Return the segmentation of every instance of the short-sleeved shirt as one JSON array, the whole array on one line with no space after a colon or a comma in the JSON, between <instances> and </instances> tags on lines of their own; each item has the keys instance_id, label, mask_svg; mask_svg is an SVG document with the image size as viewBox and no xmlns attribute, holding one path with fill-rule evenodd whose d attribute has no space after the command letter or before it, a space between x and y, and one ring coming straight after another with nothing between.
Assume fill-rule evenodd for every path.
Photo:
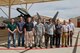
<instances>
[{"instance_id":1,"label":"short-sleeved shirt","mask_svg":"<svg viewBox=\"0 0 80 53\"><path fill-rule=\"evenodd\" d=\"M12 31L14 31L17 27L17 26L14 22L14 24L9 23L7 27L8 28Z\"/></svg>"},{"instance_id":2,"label":"short-sleeved shirt","mask_svg":"<svg viewBox=\"0 0 80 53\"><path fill-rule=\"evenodd\" d=\"M62 28L63 32L68 32L69 26L67 25L63 25Z\"/></svg>"},{"instance_id":3,"label":"short-sleeved shirt","mask_svg":"<svg viewBox=\"0 0 80 53\"><path fill-rule=\"evenodd\" d=\"M25 29L26 27L26 31L33 31L31 30L35 27L34 26L32 22L28 23L30 22L26 22L24 26Z\"/></svg>"},{"instance_id":4,"label":"short-sleeved shirt","mask_svg":"<svg viewBox=\"0 0 80 53\"><path fill-rule=\"evenodd\" d=\"M17 24L20 31L23 31L23 27L25 23L26 22L18 22Z\"/></svg>"},{"instance_id":5,"label":"short-sleeved shirt","mask_svg":"<svg viewBox=\"0 0 80 53\"><path fill-rule=\"evenodd\" d=\"M75 27L73 23L68 24L69 26L69 31L73 31Z\"/></svg>"},{"instance_id":6,"label":"short-sleeved shirt","mask_svg":"<svg viewBox=\"0 0 80 53\"><path fill-rule=\"evenodd\" d=\"M56 24L55 27L55 33L61 34L62 25L60 24Z\"/></svg>"},{"instance_id":7,"label":"short-sleeved shirt","mask_svg":"<svg viewBox=\"0 0 80 53\"><path fill-rule=\"evenodd\" d=\"M48 24L47 27L47 34L52 35L54 34L55 26L54 24Z\"/></svg>"},{"instance_id":8,"label":"short-sleeved shirt","mask_svg":"<svg viewBox=\"0 0 80 53\"><path fill-rule=\"evenodd\" d=\"M39 35L41 34L41 36L43 32L44 34L45 30L44 25L41 23L35 25L36 34Z\"/></svg>"}]
</instances>

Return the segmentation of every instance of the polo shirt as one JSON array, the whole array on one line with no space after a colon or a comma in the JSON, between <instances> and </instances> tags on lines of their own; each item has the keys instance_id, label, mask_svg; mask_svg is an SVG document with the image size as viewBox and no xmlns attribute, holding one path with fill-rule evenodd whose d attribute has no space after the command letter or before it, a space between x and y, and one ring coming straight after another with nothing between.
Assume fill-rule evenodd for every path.
<instances>
[{"instance_id":1,"label":"polo shirt","mask_svg":"<svg viewBox=\"0 0 80 53\"><path fill-rule=\"evenodd\" d=\"M14 31L17 27L17 26L14 22L14 24L9 23L7 27L8 28L12 31Z\"/></svg>"},{"instance_id":2,"label":"polo shirt","mask_svg":"<svg viewBox=\"0 0 80 53\"><path fill-rule=\"evenodd\" d=\"M31 30L35 27L34 26L32 22L28 23L30 22L26 22L24 25L24 28L26 28L26 31L33 31Z\"/></svg>"},{"instance_id":3,"label":"polo shirt","mask_svg":"<svg viewBox=\"0 0 80 53\"><path fill-rule=\"evenodd\" d=\"M23 27L25 23L26 22L18 22L17 24L20 31L23 31Z\"/></svg>"}]
</instances>

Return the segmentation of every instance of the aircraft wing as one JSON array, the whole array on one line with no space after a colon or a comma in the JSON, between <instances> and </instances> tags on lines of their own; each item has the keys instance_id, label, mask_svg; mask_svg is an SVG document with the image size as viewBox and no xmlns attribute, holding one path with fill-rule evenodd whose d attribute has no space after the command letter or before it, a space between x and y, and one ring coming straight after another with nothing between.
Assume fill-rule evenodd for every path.
<instances>
[{"instance_id":1,"label":"aircraft wing","mask_svg":"<svg viewBox=\"0 0 80 53\"><path fill-rule=\"evenodd\" d=\"M37 3L47 2L54 1L61 1L59 0L0 0L0 6L8 6L10 4L11 5L15 5L24 4Z\"/></svg>"}]
</instances>

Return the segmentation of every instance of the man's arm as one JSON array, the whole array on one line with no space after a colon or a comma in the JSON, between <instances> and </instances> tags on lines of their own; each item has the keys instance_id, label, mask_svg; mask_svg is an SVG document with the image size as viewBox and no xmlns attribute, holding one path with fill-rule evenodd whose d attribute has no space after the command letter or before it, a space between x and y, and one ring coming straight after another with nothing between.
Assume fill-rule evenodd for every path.
<instances>
[{"instance_id":1,"label":"man's arm","mask_svg":"<svg viewBox=\"0 0 80 53\"><path fill-rule=\"evenodd\" d=\"M8 27L8 31L11 33L14 33L9 29Z\"/></svg>"},{"instance_id":2,"label":"man's arm","mask_svg":"<svg viewBox=\"0 0 80 53\"><path fill-rule=\"evenodd\" d=\"M13 33L16 32L17 29L14 29Z\"/></svg>"},{"instance_id":3,"label":"man's arm","mask_svg":"<svg viewBox=\"0 0 80 53\"><path fill-rule=\"evenodd\" d=\"M24 35L26 35L26 28L24 28Z\"/></svg>"},{"instance_id":4,"label":"man's arm","mask_svg":"<svg viewBox=\"0 0 80 53\"><path fill-rule=\"evenodd\" d=\"M32 30L34 36L35 34L35 27L33 23L32 24Z\"/></svg>"},{"instance_id":5,"label":"man's arm","mask_svg":"<svg viewBox=\"0 0 80 53\"><path fill-rule=\"evenodd\" d=\"M10 24L8 24L7 28L8 32L13 33L10 29Z\"/></svg>"},{"instance_id":6,"label":"man's arm","mask_svg":"<svg viewBox=\"0 0 80 53\"><path fill-rule=\"evenodd\" d=\"M35 29L33 27L32 30L33 34L35 34Z\"/></svg>"},{"instance_id":7,"label":"man's arm","mask_svg":"<svg viewBox=\"0 0 80 53\"><path fill-rule=\"evenodd\" d=\"M22 31L20 31L18 25L17 27L17 31L20 33L22 33Z\"/></svg>"},{"instance_id":8,"label":"man's arm","mask_svg":"<svg viewBox=\"0 0 80 53\"><path fill-rule=\"evenodd\" d=\"M45 33L45 28L43 24L43 26L42 31L44 36Z\"/></svg>"}]
</instances>

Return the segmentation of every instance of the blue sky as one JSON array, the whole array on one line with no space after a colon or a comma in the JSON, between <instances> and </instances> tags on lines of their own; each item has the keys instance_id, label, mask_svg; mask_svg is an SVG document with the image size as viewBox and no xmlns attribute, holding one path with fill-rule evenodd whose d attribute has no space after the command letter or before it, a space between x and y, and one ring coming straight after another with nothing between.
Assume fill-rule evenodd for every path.
<instances>
[{"instance_id":1,"label":"blue sky","mask_svg":"<svg viewBox=\"0 0 80 53\"><path fill-rule=\"evenodd\" d=\"M74 18L75 17L80 16L80 0L64 0L62 1L51 2L41 3L37 3L33 4L31 8L30 7L29 12L32 16L36 14L37 11L40 15L42 15L52 17L53 17L56 12L59 11L59 13L58 17L66 19L70 18ZM11 17L15 17L19 15L19 14L16 10L10 9L13 11L11 13ZM16 9L17 7L21 7L25 8L25 5L15 5L17 6L12 6L12 8ZM7 14L8 12L8 8L2 7L1 7ZM6 17L1 11L0 12L0 16L2 16ZM28 4L28 8L29 8L31 4Z\"/></svg>"}]
</instances>

